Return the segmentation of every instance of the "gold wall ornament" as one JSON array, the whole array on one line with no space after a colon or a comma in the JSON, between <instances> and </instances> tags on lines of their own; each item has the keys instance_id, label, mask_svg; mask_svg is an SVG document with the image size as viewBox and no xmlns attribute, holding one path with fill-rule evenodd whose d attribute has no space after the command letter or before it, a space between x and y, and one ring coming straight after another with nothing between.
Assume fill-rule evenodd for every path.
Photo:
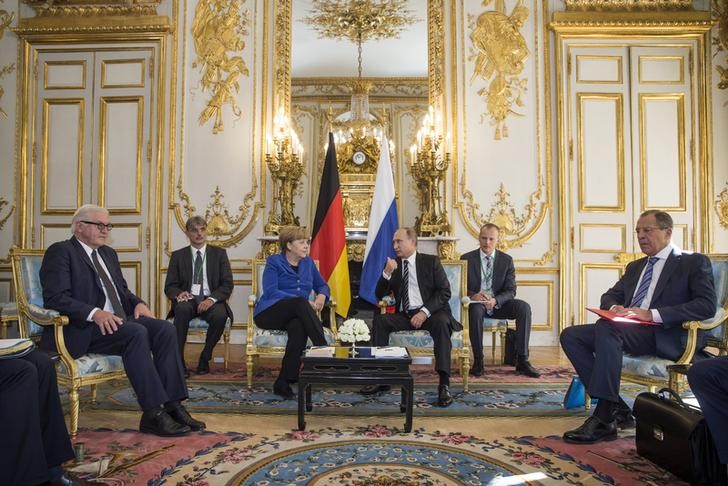
<instances>
[{"instance_id":1,"label":"gold wall ornament","mask_svg":"<svg viewBox=\"0 0 728 486\"><path fill-rule=\"evenodd\" d=\"M554 242L549 250L544 253L541 258L533 262L533 266L544 266L548 263L553 262L555 254L558 249L558 242Z\"/></svg>"},{"instance_id":2,"label":"gold wall ornament","mask_svg":"<svg viewBox=\"0 0 728 486\"><path fill-rule=\"evenodd\" d=\"M16 64L12 63L7 65L0 68L0 80L8 74L12 73L15 69L15 65ZM4 88L0 85L0 102L4 94ZM0 105L0 114L7 118L7 114Z\"/></svg>"},{"instance_id":3,"label":"gold wall ornament","mask_svg":"<svg viewBox=\"0 0 728 486\"><path fill-rule=\"evenodd\" d=\"M728 51L728 0L716 0L713 4L713 15L718 21L718 35L712 38L712 42L715 47L714 58L720 53ZM718 84L718 89L728 89L728 67L721 66L716 60L716 69L720 75L720 80ZM728 56L725 56L723 60L728 65Z\"/></svg>"},{"instance_id":4,"label":"gold wall ornament","mask_svg":"<svg viewBox=\"0 0 728 486\"><path fill-rule=\"evenodd\" d=\"M449 135L444 138L441 132L442 124L439 114L435 114L434 109L430 107L429 112L424 118L422 127L417 135L417 144L410 148L409 172L415 182L416 190L419 200L420 215L415 219L415 228L419 236L427 236L450 235L451 228L445 208L446 200L446 183L445 179L451 160L451 155Z\"/></svg>"},{"instance_id":5,"label":"gold wall ornament","mask_svg":"<svg viewBox=\"0 0 728 486\"><path fill-rule=\"evenodd\" d=\"M161 0L24 0L35 12L38 17L73 17L126 16L155 16Z\"/></svg>"},{"instance_id":6,"label":"gold wall ornament","mask_svg":"<svg viewBox=\"0 0 728 486\"><path fill-rule=\"evenodd\" d=\"M14 203L9 209L8 213L4 216L0 215L0 230L2 230L5 224L12 214L15 208ZM0 197L0 214L3 210L9 203L4 197Z\"/></svg>"},{"instance_id":7,"label":"gold wall ornament","mask_svg":"<svg viewBox=\"0 0 728 486\"><path fill-rule=\"evenodd\" d=\"M524 207L520 216L509 201L510 195L506 190L502 182L496 194L497 201L485 218L479 218L479 226L487 222L495 223L500 229L498 249L505 251L511 248L522 246L530 235L532 228L540 226L539 213L542 217L546 213L538 206L544 206L545 202L540 202L544 187L541 176L537 189L529 196L529 201Z\"/></svg>"},{"instance_id":8,"label":"gold wall ornament","mask_svg":"<svg viewBox=\"0 0 728 486\"><path fill-rule=\"evenodd\" d=\"M223 113L223 105L230 105L234 116L239 117L243 114L234 97L239 90L238 78L249 75L249 71L241 56L230 56L230 52L241 52L245 46L243 37L248 35L249 12L243 9L244 0L200 0L196 8L195 15L192 25L192 33L197 57L191 66L196 69L199 65L202 74L200 84L203 91L211 91L212 95L198 119L200 125L204 125L207 121L214 117L213 134L218 134L224 130Z\"/></svg>"},{"instance_id":9,"label":"gold wall ornament","mask_svg":"<svg viewBox=\"0 0 728 486\"><path fill-rule=\"evenodd\" d=\"M303 150L296 133L290 126L288 118L281 107L274 119L274 128L273 135L268 142L268 148L265 159L272 178L272 206L264 230L266 235L277 235L281 227L293 225L300 226L300 218L294 214L294 196L298 193L300 181L303 174Z\"/></svg>"},{"instance_id":10,"label":"gold wall ornament","mask_svg":"<svg viewBox=\"0 0 728 486\"><path fill-rule=\"evenodd\" d=\"M567 10L584 11L643 11L688 10L692 8L692 0L564 0Z\"/></svg>"},{"instance_id":11,"label":"gold wall ornament","mask_svg":"<svg viewBox=\"0 0 728 486\"><path fill-rule=\"evenodd\" d=\"M724 228L728 229L728 183L726 186L718 195L715 202L715 209L720 223Z\"/></svg>"},{"instance_id":12,"label":"gold wall ornament","mask_svg":"<svg viewBox=\"0 0 728 486\"><path fill-rule=\"evenodd\" d=\"M487 115L495 128L494 139L499 140L508 136L508 129L505 119L510 115L522 115L514 111L514 105L524 107L521 97L527 88L527 79L519 79L529 52L526 41L520 30L529 14L528 8L519 0L509 16L505 13L505 0L495 0L495 10L481 13L476 20L474 16L469 16L470 39L472 43L470 50L469 60L474 62L474 71L470 81L471 85L477 77L489 83L488 87L481 88L477 93L485 99L487 113L481 115L481 124ZM494 0L483 0L483 7L488 6Z\"/></svg>"}]
</instances>

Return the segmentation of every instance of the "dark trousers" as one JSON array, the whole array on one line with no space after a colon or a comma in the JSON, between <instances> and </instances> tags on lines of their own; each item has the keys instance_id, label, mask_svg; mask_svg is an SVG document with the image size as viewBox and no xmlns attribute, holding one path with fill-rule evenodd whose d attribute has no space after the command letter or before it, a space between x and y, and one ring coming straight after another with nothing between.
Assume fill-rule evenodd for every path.
<instances>
[{"instance_id":1,"label":"dark trousers","mask_svg":"<svg viewBox=\"0 0 728 486\"><path fill-rule=\"evenodd\" d=\"M688 381L693 392L698 400L717 449L721 463L728 464L728 424L728 357L724 356L715 358L705 359L694 364L688 371Z\"/></svg>"},{"instance_id":2,"label":"dark trousers","mask_svg":"<svg viewBox=\"0 0 728 486\"><path fill-rule=\"evenodd\" d=\"M50 480L48 467L56 467L75 457L64 419L63 411L61 407L54 363L46 353L35 351L22 358L0 360L0 439L5 444L0 455L0 475L2 484L25 486L38 484Z\"/></svg>"},{"instance_id":3,"label":"dark trousers","mask_svg":"<svg viewBox=\"0 0 728 486\"><path fill-rule=\"evenodd\" d=\"M655 335L652 326L617 323L600 319L594 324L575 325L564 329L560 338L562 348L574 367L587 391L593 397L615 402L620 402L619 391L623 353L635 355L656 355Z\"/></svg>"},{"instance_id":4,"label":"dark trousers","mask_svg":"<svg viewBox=\"0 0 728 486\"><path fill-rule=\"evenodd\" d=\"M139 403L143 411L151 410L170 401L181 401L188 397L182 360L178 348L175 327L167 321L141 316L138 320L127 320L112 334L102 335L95 324L88 352L121 356L127 376L136 394Z\"/></svg>"},{"instance_id":5,"label":"dark trousers","mask_svg":"<svg viewBox=\"0 0 728 486\"><path fill-rule=\"evenodd\" d=\"M209 361L212 357L213 350L223 334L226 321L228 317L227 310L223 302L217 302L211 306L208 310L200 314L197 311L198 302L194 300L189 301L174 303L174 323L177 333L177 338L181 357L184 362L184 348L186 341L190 322L193 318L198 317L206 321L209 325L206 335L204 347L200 355L201 360Z\"/></svg>"},{"instance_id":6,"label":"dark trousers","mask_svg":"<svg viewBox=\"0 0 728 486\"><path fill-rule=\"evenodd\" d=\"M515 340L517 356L527 358L529 354L529 343L532 319L531 308L527 302L519 299L511 299L498 308L494 308L491 316L487 315L485 306L478 304L471 304L468 309L469 315L469 327L471 346L473 351L474 359L483 361L483 319L486 317L497 319L515 319L516 323L516 338Z\"/></svg>"},{"instance_id":7,"label":"dark trousers","mask_svg":"<svg viewBox=\"0 0 728 486\"><path fill-rule=\"evenodd\" d=\"M290 381L294 381L298 379L300 367L300 358L309 338L314 346L323 346L327 344L325 338L321 321L316 314L308 300L302 297L297 297L286 299L282 299L258 314L254 318L256 326L262 329L273 330L283 330L287 332L287 343L282 363L279 379Z\"/></svg>"},{"instance_id":8,"label":"dark trousers","mask_svg":"<svg viewBox=\"0 0 728 486\"><path fill-rule=\"evenodd\" d=\"M441 310L433 314L425 320L420 329L428 331L434 342L435 366L436 371L450 375L452 342L451 337L450 317L447 312ZM393 314L374 314L372 342L374 346L388 346L390 332L416 330L411 324L409 315L402 313Z\"/></svg>"}]
</instances>

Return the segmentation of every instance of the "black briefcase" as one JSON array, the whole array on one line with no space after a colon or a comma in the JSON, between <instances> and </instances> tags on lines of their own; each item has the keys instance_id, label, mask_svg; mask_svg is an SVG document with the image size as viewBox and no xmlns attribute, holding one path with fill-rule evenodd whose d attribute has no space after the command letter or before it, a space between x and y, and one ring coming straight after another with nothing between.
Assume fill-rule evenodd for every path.
<instances>
[{"instance_id":1,"label":"black briefcase","mask_svg":"<svg viewBox=\"0 0 728 486\"><path fill-rule=\"evenodd\" d=\"M515 336L515 330L509 328L506 330L505 337L503 364L515 366L517 363L516 349Z\"/></svg>"},{"instance_id":2,"label":"black briefcase","mask_svg":"<svg viewBox=\"0 0 728 486\"><path fill-rule=\"evenodd\" d=\"M725 466L721 465L709 430L702 414L699 409L683 402L679 395L669 388L663 388L657 394L645 392L638 395L634 403L633 412L636 419L636 449L638 454L694 485L728 485Z\"/></svg>"}]
</instances>

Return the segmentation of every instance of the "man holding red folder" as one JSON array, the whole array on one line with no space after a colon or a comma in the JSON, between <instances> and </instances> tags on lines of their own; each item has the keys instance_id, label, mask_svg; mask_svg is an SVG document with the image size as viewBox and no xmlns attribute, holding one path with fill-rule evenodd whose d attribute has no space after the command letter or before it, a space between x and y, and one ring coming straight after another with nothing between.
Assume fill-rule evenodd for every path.
<instances>
[{"instance_id":1,"label":"man holding red folder","mask_svg":"<svg viewBox=\"0 0 728 486\"><path fill-rule=\"evenodd\" d=\"M672 360L678 359L683 353L687 339L687 331L681 327L684 321L705 319L714 315L716 308L715 295L710 261L705 255L682 251L671 243L673 223L669 213L650 209L639 216L635 229L640 248L646 256L627 265L625 272L618 282L601 297L600 309L612 311L616 316L626 316L655 325L645 325L600 319L594 324L572 326L561 333L561 345L577 372L591 397L600 399L593 415L581 426L564 434L564 440L571 443L586 444L617 439L617 429L635 426L630 407L619 397L620 379L623 353L635 355L653 355ZM697 349L704 347L704 338L699 331Z\"/></svg>"}]
</instances>

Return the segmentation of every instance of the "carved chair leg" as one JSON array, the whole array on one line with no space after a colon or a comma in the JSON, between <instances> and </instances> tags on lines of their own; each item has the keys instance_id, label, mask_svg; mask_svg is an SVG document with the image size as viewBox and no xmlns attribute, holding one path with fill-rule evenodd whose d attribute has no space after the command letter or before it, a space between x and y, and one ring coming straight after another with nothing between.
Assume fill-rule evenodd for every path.
<instances>
[{"instance_id":1,"label":"carved chair leg","mask_svg":"<svg viewBox=\"0 0 728 486\"><path fill-rule=\"evenodd\" d=\"M589 410L591 407L591 398L589 394L585 392L585 410Z\"/></svg>"},{"instance_id":2,"label":"carved chair leg","mask_svg":"<svg viewBox=\"0 0 728 486\"><path fill-rule=\"evenodd\" d=\"M75 439L78 430L79 414L79 394L78 389L79 387L74 385L70 388L69 392L70 414L70 435L72 439Z\"/></svg>"},{"instance_id":3,"label":"carved chair leg","mask_svg":"<svg viewBox=\"0 0 728 486\"><path fill-rule=\"evenodd\" d=\"M496 362L496 331L491 332L492 342L491 350L492 354L492 362L495 366Z\"/></svg>"},{"instance_id":4,"label":"carved chair leg","mask_svg":"<svg viewBox=\"0 0 728 486\"><path fill-rule=\"evenodd\" d=\"M462 359L461 371L463 378L463 388L464 392L468 392L469 386L469 370L470 366L469 351Z\"/></svg>"},{"instance_id":5,"label":"carved chair leg","mask_svg":"<svg viewBox=\"0 0 728 486\"><path fill-rule=\"evenodd\" d=\"M250 354L248 354L246 360L247 382L248 389L252 389L253 367L253 356Z\"/></svg>"},{"instance_id":6,"label":"carved chair leg","mask_svg":"<svg viewBox=\"0 0 728 486\"><path fill-rule=\"evenodd\" d=\"M223 335L224 343L224 367L225 371L228 371L229 359L230 353L229 355L230 333L229 329L226 329Z\"/></svg>"},{"instance_id":7,"label":"carved chair leg","mask_svg":"<svg viewBox=\"0 0 728 486\"><path fill-rule=\"evenodd\" d=\"M92 404L96 404L97 402L97 384L93 384L90 386L91 396L91 402Z\"/></svg>"}]
</instances>

